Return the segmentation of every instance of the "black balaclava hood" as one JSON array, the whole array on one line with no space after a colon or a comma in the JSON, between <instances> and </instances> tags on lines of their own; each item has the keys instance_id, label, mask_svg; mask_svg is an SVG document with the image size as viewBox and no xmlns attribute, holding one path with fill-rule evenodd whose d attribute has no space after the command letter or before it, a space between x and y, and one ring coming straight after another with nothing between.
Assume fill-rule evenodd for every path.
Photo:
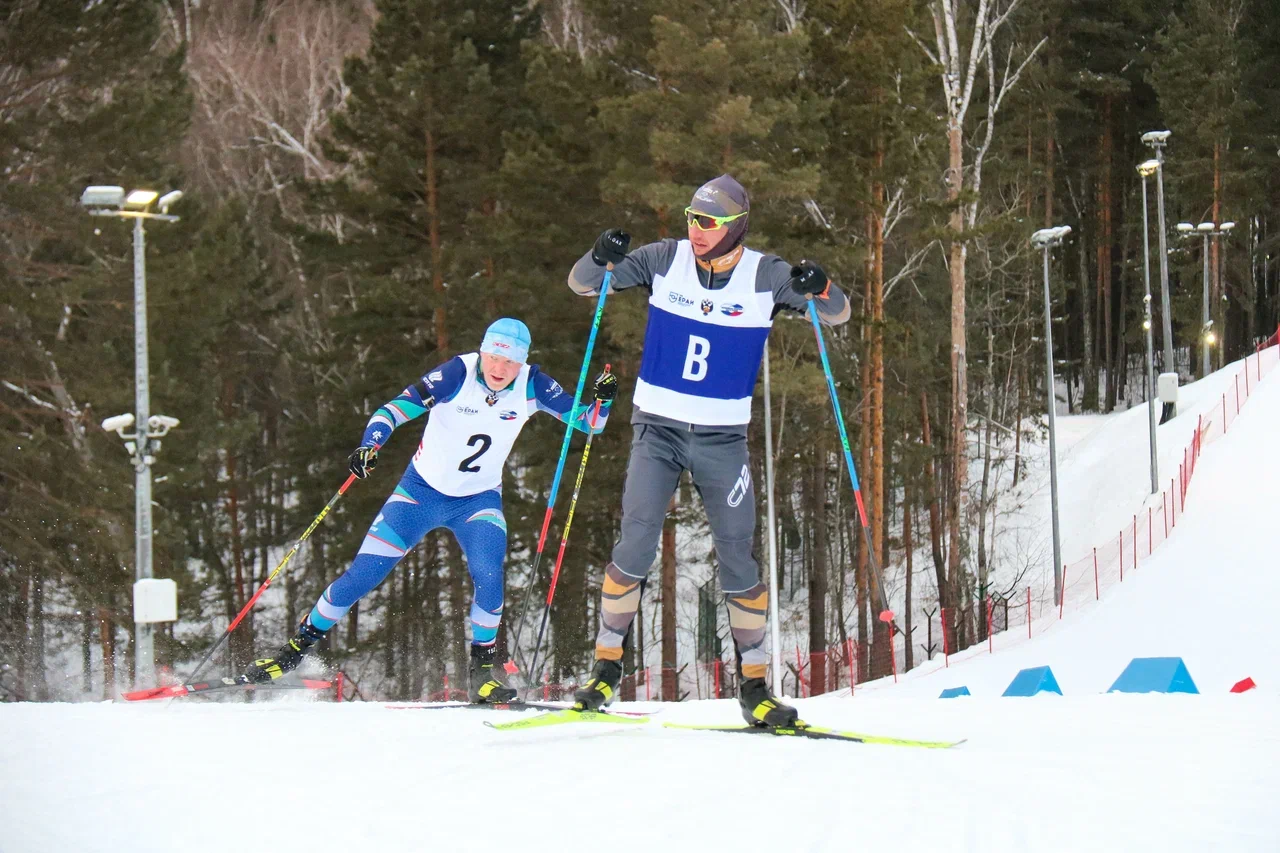
<instances>
[{"instance_id":1,"label":"black balaclava hood","mask_svg":"<svg viewBox=\"0 0 1280 853\"><path fill-rule=\"evenodd\" d=\"M696 191L689 205L694 212L715 216L731 216L749 211L749 197L744 187L730 175L724 174L704 184ZM720 241L705 255L697 255L699 260L708 261L727 255L739 246L747 235L749 214L729 223Z\"/></svg>"}]
</instances>

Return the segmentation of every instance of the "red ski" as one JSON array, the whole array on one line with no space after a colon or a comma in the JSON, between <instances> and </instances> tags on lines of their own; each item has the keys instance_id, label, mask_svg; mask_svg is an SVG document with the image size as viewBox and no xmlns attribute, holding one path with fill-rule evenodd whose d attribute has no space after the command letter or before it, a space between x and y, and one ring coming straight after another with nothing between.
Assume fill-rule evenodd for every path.
<instances>
[{"instance_id":1,"label":"red ski","mask_svg":"<svg viewBox=\"0 0 1280 853\"><path fill-rule=\"evenodd\" d=\"M254 690L259 689L303 689L320 690L332 687L332 682L320 680L302 679L299 683L259 685L245 680L243 675L235 677L225 677L215 681L196 682L170 685L125 693L121 697L127 701L140 701L184 696L189 694L230 689Z\"/></svg>"}]
</instances>

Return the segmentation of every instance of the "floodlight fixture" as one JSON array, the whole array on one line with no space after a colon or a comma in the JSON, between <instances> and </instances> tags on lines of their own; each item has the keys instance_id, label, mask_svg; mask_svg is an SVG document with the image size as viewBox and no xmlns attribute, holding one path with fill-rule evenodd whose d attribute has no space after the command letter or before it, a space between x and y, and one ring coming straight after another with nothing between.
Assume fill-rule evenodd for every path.
<instances>
[{"instance_id":1,"label":"floodlight fixture","mask_svg":"<svg viewBox=\"0 0 1280 853\"><path fill-rule=\"evenodd\" d=\"M179 419L168 416L160 415L153 415L148 418L148 429L152 435L162 436L172 429L178 426L180 422Z\"/></svg>"},{"instance_id":2,"label":"floodlight fixture","mask_svg":"<svg viewBox=\"0 0 1280 853\"><path fill-rule=\"evenodd\" d=\"M1161 147L1165 145L1172 132L1168 130L1162 130L1158 131L1150 131L1142 134L1141 141L1145 144L1152 147Z\"/></svg>"},{"instance_id":3,"label":"floodlight fixture","mask_svg":"<svg viewBox=\"0 0 1280 853\"><path fill-rule=\"evenodd\" d=\"M81 205L88 208L114 208L118 209L124 204L125 192L123 188L118 186L89 186L84 190L80 199Z\"/></svg>"},{"instance_id":4,"label":"floodlight fixture","mask_svg":"<svg viewBox=\"0 0 1280 853\"><path fill-rule=\"evenodd\" d=\"M133 426L135 422L135 416L131 413L126 413L110 417L103 420L101 425L104 431L122 433Z\"/></svg>"},{"instance_id":5,"label":"floodlight fixture","mask_svg":"<svg viewBox=\"0 0 1280 853\"><path fill-rule=\"evenodd\" d=\"M1148 177L1155 174L1160 165L1159 161L1154 159L1150 159L1138 165L1136 170L1144 177Z\"/></svg>"},{"instance_id":6,"label":"floodlight fixture","mask_svg":"<svg viewBox=\"0 0 1280 853\"><path fill-rule=\"evenodd\" d=\"M1181 222L1176 225L1176 230L1184 234L1188 234L1195 230L1195 226L1187 222Z\"/></svg>"},{"instance_id":7,"label":"floodlight fixture","mask_svg":"<svg viewBox=\"0 0 1280 853\"><path fill-rule=\"evenodd\" d=\"M1214 223L1210 222L1202 222L1197 226L1197 230L1202 233L1212 233L1215 229Z\"/></svg>"},{"instance_id":8,"label":"floodlight fixture","mask_svg":"<svg viewBox=\"0 0 1280 853\"><path fill-rule=\"evenodd\" d=\"M162 213L167 213L169 208L183 197L184 193L180 190L174 190L160 197L157 205Z\"/></svg>"},{"instance_id":9,"label":"floodlight fixture","mask_svg":"<svg viewBox=\"0 0 1280 853\"><path fill-rule=\"evenodd\" d=\"M145 208L155 201L159 194L155 191L149 190L136 189L129 192L125 199L125 205L132 207L140 207Z\"/></svg>"}]
</instances>

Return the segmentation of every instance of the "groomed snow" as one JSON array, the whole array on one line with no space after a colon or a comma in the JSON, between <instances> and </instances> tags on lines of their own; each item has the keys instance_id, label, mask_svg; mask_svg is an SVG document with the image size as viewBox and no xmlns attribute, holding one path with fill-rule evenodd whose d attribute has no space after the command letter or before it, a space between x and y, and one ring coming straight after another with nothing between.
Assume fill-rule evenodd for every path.
<instances>
[{"instance_id":1,"label":"groomed snow","mask_svg":"<svg viewBox=\"0 0 1280 853\"><path fill-rule=\"evenodd\" d=\"M526 732L498 732L480 723L516 716L502 712L398 710L375 704L310 702L296 694L248 705L181 700L140 704L0 705L0 853L50 851L462 850L498 846L515 850L1080 851L1084 850L1275 851L1280 848L1280 670L1273 650L1280 568L1274 531L1280 507L1280 374L1265 380L1224 438L1205 448L1182 518L1168 543L1093 609L1036 624L1033 641L1004 636L994 655L983 647L915 671L900 684L860 686L855 697L835 695L798 702L804 717L834 727L915 738L969 740L957 749L941 751L666 730L660 722L737 722L733 701L670 704L644 726L580 725ZM1183 656L1203 695L1125 695L1101 693L1133 655ZM1051 664L1066 695L1004 700L998 696L1019 667ZM946 702L933 697L953 684L967 684L975 696ZM1261 686L1250 694L1230 695L1227 686L1248 674Z\"/></svg>"}]
</instances>

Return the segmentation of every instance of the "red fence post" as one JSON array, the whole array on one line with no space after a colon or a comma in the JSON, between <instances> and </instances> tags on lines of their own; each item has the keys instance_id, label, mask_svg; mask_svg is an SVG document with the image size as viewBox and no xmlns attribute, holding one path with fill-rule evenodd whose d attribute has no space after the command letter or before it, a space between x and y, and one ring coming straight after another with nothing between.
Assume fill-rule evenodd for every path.
<instances>
[{"instance_id":1,"label":"red fence post","mask_svg":"<svg viewBox=\"0 0 1280 853\"><path fill-rule=\"evenodd\" d=\"M1185 461L1181 467L1180 465L1180 476L1183 478L1180 486L1180 504L1179 509L1181 512L1185 512L1185 496L1187 480L1186 469Z\"/></svg>"},{"instance_id":2,"label":"red fence post","mask_svg":"<svg viewBox=\"0 0 1280 853\"><path fill-rule=\"evenodd\" d=\"M721 661L718 657L714 663L714 674L715 696L716 700L721 698Z\"/></svg>"},{"instance_id":3,"label":"red fence post","mask_svg":"<svg viewBox=\"0 0 1280 853\"><path fill-rule=\"evenodd\" d=\"M895 685L898 680L898 676L896 664L896 655L893 642L894 636L894 626L891 620L887 622L888 629L889 651Z\"/></svg>"},{"instance_id":4,"label":"red fence post","mask_svg":"<svg viewBox=\"0 0 1280 853\"><path fill-rule=\"evenodd\" d=\"M848 659L848 665L850 681L851 697L853 696L856 684L856 675L854 651L854 641L850 638L846 638L846 648Z\"/></svg>"},{"instance_id":5,"label":"red fence post","mask_svg":"<svg viewBox=\"0 0 1280 853\"><path fill-rule=\"evenodd\" d=\"M803 674L803 665L800 651L798 643L795 648L796 658L796 667L798 683L797 686L797 696L803 698L806 694L804 690L805 686Z\"/></svg>"},{"instance_id":6,"label":"red fence post","mask_svg":"<svg viewBox=\"0 0 1280 853\"><path fill-rule=\"evenodd\" d=\"M944 668L949 667L949 646L947 632L946 611L946 607L941 607L941 624L944 652Z\"/></svg>"},{"instance_id":7,"label":"red fence post","mask_svg":"<svg viewBox=\"0 0 1280 853\"><path fill-rule=\"evenodd\" d=\"M645 685L646 689L645 693L647 702L651 699L651 677L650 668L646 666L644 670L645 678Z\"/></svg>"},{"instance_id":8,"label":"red fence post","mask_svg":"<svg viewBox=\"0 0 1280 853\"><path fill-rule=\"evenodd\" d=\"M1246 358L1243 372L1245 377L1246 383L1246 397L1251 395L1249 380L1247 369L1247 355Z\"/></svg>"},{"instance_id":9,"label":"red fence post","mask_svg":"<svg viewBox=\"0 0 1280 853\"><path fill-rule=\"evenodd\" d=\"M1169 524L1167 490L1162 492L1162 510L1164 529L1164 537L1168 538Z\"/></svg>"},{"instance_id":10,"label":"red fence post","mask_svg":"<svg viewBox=\"0 0 1280 853\"><path fill-rule=\"evenodd\" d=\"M544 701L548 701L550 697L549 680L549 669L544 674L543 697Z\"/></svg>"},{"instance_id":11,"label":"red fence post","mask_svg":"<svg viewBox=\"0 0 1280 853\"><path fill-rule=\"evenodd\" d=\"M335 702L344 702L344 683L345 679L343 671L339 670L336 675L335 680Z\"/></svg>"},{"instance_id":12,"label":"red fence post","mask_svg":"<svg viewBox=\"0 0 1280 853\"><path fill-rule=\"evenodd\" d=\"M992 621L992 599L990 595L988 595L986 603L987 630L989 645L989 654L993 652Z\"/></svg>"},{"instance_id":13,"label":"red fence post","mask_svg":"<svg viewBox=\"0 0 1280 853\"><path fill-rule=\"evenodd\" d=\"M1031 589L1029 585L1027 588L1027 623L1028 637L1030 640L1032 631L1031 626L1031 617L1032 613L1031 602Z\"/></svg>"},{"instance_id":14,"label":"red fence post","mask_svg":"<svg viewBox=\"0 0 1280 853\"><path fill-rule=\"evenodd\" d=\"M1239 382L1239 375L1237 374L1234 378L1235 389L1236 393L1236 412L1239 416L1240 405Z\"/></svg>"},{"instance_id":15,"label":"red fence post","mask_svg":"<svg viewBox=\"0 0 1280 853\"><path fill-rule=\"evenodd\" d=\"M449 689L449 679L446 671L443 676L444 701L449 701L450 692Z\"/></svg>"},{"instance_id":16,"label":"red fence post","mask_svg":"<svg viewBox=\"0 0 1280 853\"><path fill-rule=\"evenodd\" d=\"M1100 600L1100 595L1098 573L1096 546L1093 549L1093 564L1095 579L1095 600Z\"/></svg>"}]
</instances>

